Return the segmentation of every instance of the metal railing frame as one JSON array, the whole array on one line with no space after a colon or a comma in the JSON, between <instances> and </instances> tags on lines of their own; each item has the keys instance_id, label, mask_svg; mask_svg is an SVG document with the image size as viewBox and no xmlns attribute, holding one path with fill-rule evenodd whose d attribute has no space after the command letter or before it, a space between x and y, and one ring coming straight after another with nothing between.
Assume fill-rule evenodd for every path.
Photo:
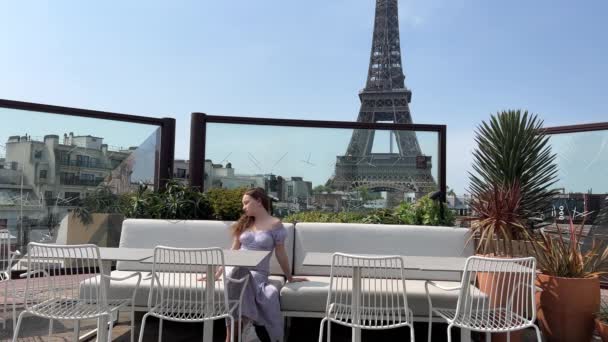
<instances>
[{"instance_id":1,"label":"metal railing frame","mask_svg":"<svg viewBox=\"0 0 608 342\"><path fill-rule=\"evenodd\" d=\"M125 122L158 126L161 128L160 145L156 152L154 176L154 186L156 190L162 189L168 180L172 178L175 144L175 119L166 117L158 118L93 110L34 103L0 99L0 108L4 108L61 115L82 117L86 118L107 120L121 122Z\"/></svg>"},{"instance_id":2,"label":"metal railing frame","mask_svg":"<svg viewBox=\"0 0 608 342\"><path fill-rule=\"evenodd\" d=\"M446 159L447 125L421 124L403 124L373 123L338 121L302 120L294 119L258 118L249 117L223 116L208 115L204 113L194 112L191 116L191 120L189 166L189 182L191 186L203 189L203 182L207 123L241 124L248 125L280 126L314 128L356 129L399 130L432 132L436 132L438 136L439 159L438 162L438 185L442 195L439 199L444 203L446 198Z\"/></svg>"}]
</instances>

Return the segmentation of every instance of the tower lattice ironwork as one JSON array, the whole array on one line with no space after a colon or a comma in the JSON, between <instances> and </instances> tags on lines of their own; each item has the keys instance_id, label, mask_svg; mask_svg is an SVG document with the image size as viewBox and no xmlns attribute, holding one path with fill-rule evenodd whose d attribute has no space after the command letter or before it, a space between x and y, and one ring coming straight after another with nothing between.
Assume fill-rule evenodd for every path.
<instances>
[{"instance_id":1,"label":"tower lattice ironwork","mask_svg":"<svg viewBox=\"0 0 608 342\"><path fill-rule=\"evenodd\" d=\"M414 131L393 130L398 152L380 153L372 153L375 133L374 129L355 129L345 155L337 157L334 176L331 183L334 188L347 191L363 186L369 189L379 191L388 191L394 201L402 200L405 193L415 193L417 197L438 189L431 172L431 157L423 154ZM387 122L402 124L411 124L412 120L409 108L412 92L405 87L400 45L398 17L398 0L377 0L376 3L373 39L366 86L359 94L361 105L357 121L366 123Z\"/></svg>"}]
</instances>

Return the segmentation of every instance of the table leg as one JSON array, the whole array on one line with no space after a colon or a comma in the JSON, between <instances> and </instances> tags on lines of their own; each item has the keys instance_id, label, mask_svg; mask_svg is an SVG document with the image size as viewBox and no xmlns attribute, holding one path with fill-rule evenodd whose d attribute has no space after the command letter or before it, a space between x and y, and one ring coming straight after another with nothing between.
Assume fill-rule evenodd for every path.
<instances>
[{"instance_id":1,"label":"table leg","mask_svg":"<svg viewBox=\"0 0 608 342\"><path fill-rule=\"evenodd\" d=\"M471 332L470 330L461 328L460 331L460 341L463 342L470 342L471 340Z\"/></svg>"},{"instance_id":2,"label":"table leg","mask_svg":"<svg viewBox=\"0 0 608 342\"><path fill-rule=\"evenodd\" d=\"M353 291L352 306L353 320L356 324L360 324L360 310L361 288L361 268L354 266L353 269L353 283L352 287ZM361 342L361 328L352 328L352 342Z\"/></svg>"},{"instance_id":3,"label":"table leg","mask_svg":"<svg viewBox=\"0 0 608 342\"><path fill-rule=\"evenodd\" d=\"M214 296L215 274L214 270L212 265L207 265L206 275L206 300L208 304L212 303ZM204 323L203 342L213 342L213 325L214 321L208 321ZM208 309L212 311L212 308Z\"/></svg>"},{"instance_id":4,"label":"table leg","mask_svg":"<svg viewBox=\"0 0 608 342\"><path fill-rule=\"evenodd\" d=\"M84 334L79 336L79 341L85 341L96 335L97 335L97 341L107 341L108 331L108 327L109 323L106 318L98 318L97 328ZM102 266L104 275L110 276L111 270L111 261L106 260L102 260ZM109 291L110 283L109 279L102 277L100 285L105 287L106 295ZM112 316L110 319L114 319Z\"/></svg>"}]
</instances>

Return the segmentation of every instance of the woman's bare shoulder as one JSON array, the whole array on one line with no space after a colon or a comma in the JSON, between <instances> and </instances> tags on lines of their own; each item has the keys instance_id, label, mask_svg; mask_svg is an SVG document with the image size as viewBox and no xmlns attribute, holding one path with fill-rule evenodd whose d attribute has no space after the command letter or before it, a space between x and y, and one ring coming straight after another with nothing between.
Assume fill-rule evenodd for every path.
<instances>
[{"instance_id":1,"label":"woman's bare shoulder","mask_svg":"<svg viewBox=\"0 0 608 342\"><path fill-rule=\"evenodd\" d=\"M283 225L282 221L279 218L273 217L271 223L272 228L278 228Z\"/></svg>"}]
</instances>

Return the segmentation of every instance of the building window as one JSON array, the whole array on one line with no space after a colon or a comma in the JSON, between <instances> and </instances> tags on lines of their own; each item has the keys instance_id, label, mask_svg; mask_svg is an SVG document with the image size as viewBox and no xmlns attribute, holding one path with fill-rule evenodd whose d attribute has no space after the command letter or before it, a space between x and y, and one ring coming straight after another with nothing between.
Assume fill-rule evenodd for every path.
<instances>
[{"instance_id":1,"label":"building window","mask_svg":"<svg viewBox=\"0 0 608 342\"><path fill-rule=\"evenodd\" d=\"M76 156L77 160L77 165L80 166L88 167L89 165L89 156L82 155L78 155Z\"/></svg>"},{"instance_id":2,"label":"building window","mask_svg":"<svg viewBox=\"0 0 608 342\"><path fill-rule=\"evenodd\" d=\"M47 170L40 170L39 177L41 179L46 179L47 177Z\"/></svg>"},{"instance_id":3,"label":"building window","mask_svg":"<svg viewBox=\"0 0 608 342\"><path fill-rule=\"evenodd\" d=\"M45 191L44 196L45 199L52 199L53 197L53 192L51 191Z\"/></svg>"},{"instance_id":4,"label":"building window","mask_svg":"<svg viewBox=\"0 0 608 342\"><path fill-rule=\"evenodd\" d=\"M37 160L38 159L42 158L42 151L40 150L34 152L34 156Z\"/></svg>"},{"instance_id":5,"label":"building window","mask_svg":"<svg viewBox=\"0 0 608 342\"><path fill-rule=\"evenodd\" d=\"M8 219L0 219L0 229L6 229L8 224Z\"/></svg>"},{"instance_id":6,"label":"building window","mask_svg":"<svg viewBox=\"0 0 608 342\"><path fill-rule=\"evenodd\" d=\"M186 178L186 169L177 168L176 173L176 177L179 178Z\"/></svg>"},{"instance_id":7,"label":"building window","mask_svg":"<svg viewBox=\"0 0 608 342\"><path fill-rule=\"evenodd\" d=\"M60 151L59 155L60 161L61 163L65 164L69 164L70 158L70 154L66 151Z\"/></svg>"},{"instance_id":8,"label":"building window","mask_svg":"<svg viewBox=\"0 0 608 342\"><path fill-rule=\"evenodd\" d=\"M80 179L83 180L93 180L95 179L95 175L91 174L81 173L80 175Z\"/></svg>"},{"instance_id":9,"label":"building window","mask_svg":"<svg viewBox=\"0 0 608 342\"><path fill-rule=\"evenodd\" d=\"M75 174L73 173L62 172L60 175L60 180L62 184L68 184L66 185L74 184L75 178Z\"/></svg>"}]
</instances>

